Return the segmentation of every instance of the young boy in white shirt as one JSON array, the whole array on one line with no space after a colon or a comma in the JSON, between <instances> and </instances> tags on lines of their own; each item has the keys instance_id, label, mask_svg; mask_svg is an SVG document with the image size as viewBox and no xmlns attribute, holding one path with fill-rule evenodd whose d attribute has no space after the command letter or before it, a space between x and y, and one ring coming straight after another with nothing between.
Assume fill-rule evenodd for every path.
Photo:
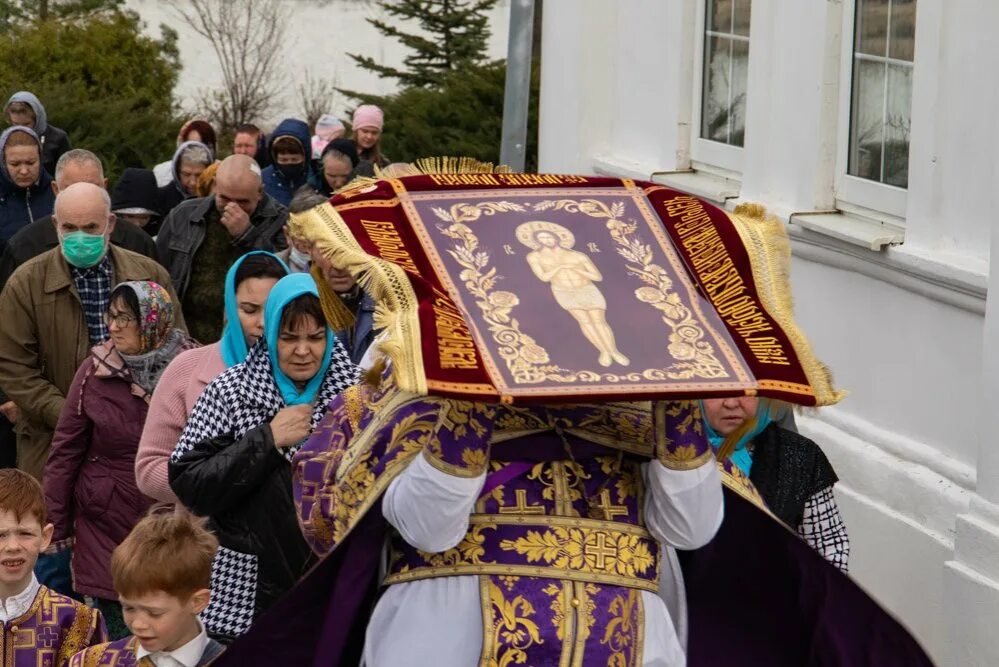
<instances>
[{"instance_id":1,"label":"young boy in white shirt","mask_svg":"<svg viewBox=\"0 0 999 667\"><path fill-rule=\"evenodd\" d=\"M133 635L124 639L91 647L73 657L70 667L132 667L138 665L153 665L157 667L199 667L207 664L223 651L222 645L208 637L198 616L207 606L210 599L211 567L218 545L216 538L204 528L204 521L186 513L161 512L152 514L139 522L130 534L114 551L111 564L112 578L121 603L125 622Z\"/></svg>"},{"instance_id":2,"label":"young boy in white shirt","mask_svg":"<svg viewBox=\"0 0 999 667\"><path fill-rule=\"evenodd\" d=\"M38 665L65 665L74 654L96 643L106 641L107 636L100 612L39 584L33 570L40 554L49 548L54 528L48 523L43 491L39 483L27 473L14 469L1 469L0 474L0 644L8 652L4 664L13 667L34 667Z\"/></svg>"}]
</instances>

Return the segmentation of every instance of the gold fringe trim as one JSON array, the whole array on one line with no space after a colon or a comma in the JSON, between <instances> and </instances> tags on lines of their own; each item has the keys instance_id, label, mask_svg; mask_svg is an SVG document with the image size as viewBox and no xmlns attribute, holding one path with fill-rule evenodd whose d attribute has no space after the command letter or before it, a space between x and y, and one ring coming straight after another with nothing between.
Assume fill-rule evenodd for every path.
<instances>
[{"instance_id":1,"label":"gold fringe trim","mask_svg":"<svg viewBox=\"0 0 999 667\"><path fill-rule=\"evenodd\" d=\"M288 216L292 235L312 241L315 249L333 266L346 271L356 278L360 287L378 303L375 315L375 326L384 329L384 338L378 350L392 360L392 376L401 390L419 395L428 394L423 364L418 313L418 300L405 271L399 266L367 254L356 241L346 224L331 204L325 203L305 212ZM337 306L345 308L320 275L316 276L324 311L332 327L342 327L347 320Z\"/></svg>"},{"instance_id":2,"label":"gold fringe trim","mask_svg":"<svg viewBox=\"0 0 999 667\"><path fill-rule=\"evenodd\" d=\"M328 323L334 331L343 331L354 327L356 323L356 318L343 301L330 287L324 278L318 266L313 265L310 272L317 285L321 306L325 317Z\"/></svg>"},{"instance_id":3,"label":"gold fringe trim","mask_svg":"<svg viewBox=\"0 0 999 667\"><path fill-rule=\"evenodd\" d=\"M423 364L418 310L419 304L405 271L397 265L367 254L356 241L343 219L332 205L326 203L305 212L288 216L292 235L312 241L315 247L332 266L348 271L375 302L374 327L383 331L378 351L391 360L392 378L401 390L419 395L427 395L428 389ZM383 169L375 166L376 178L357 177L337 193L349 198L360 195L381 179L392 179L395 185L397 179L407 176L434 174L487 173L509 173L509 168L464 157L434 157L420 159L413 163L394 163ZM354 325L355 318L326 283L318 269L313 267L313 276L317 283L324 314L332 327L340 331ZM375 366L384 369L384 357Z\"/></svg>"},{"instance_id":4,"label":"gold fringe trim","mask_svg":"<svg viewBox=\"0 0 999 667\"><path fill-rule=\"evenodd\" d=\"M407 176L439 174L475 174L498 173L511 173L510 167L502 165L496 166L492 163L484 162L468 157L428 157L419 159L412 163L396 163L389 165L383 170L376 166L375 171L377 176L387 178L398 178Z\"/></svg>"},{"instance_id":5,"label":"gold fringe trim","mask_svg":"<svg viewBox=\"0 0 999 667\"><path fill-rule=\"evenodd\" d=\"M776 217L767 215L765 207L755 202L738 205L730 217L749 255L755 285L763 306L782 328L788 337L815 395L817 406L833 405L846 397L846 392L835 389L830 369L816 358L809 342L794 320L793 311L793 302L790 289L790 244L785 227Z\"/></svg>"}]
</instances>

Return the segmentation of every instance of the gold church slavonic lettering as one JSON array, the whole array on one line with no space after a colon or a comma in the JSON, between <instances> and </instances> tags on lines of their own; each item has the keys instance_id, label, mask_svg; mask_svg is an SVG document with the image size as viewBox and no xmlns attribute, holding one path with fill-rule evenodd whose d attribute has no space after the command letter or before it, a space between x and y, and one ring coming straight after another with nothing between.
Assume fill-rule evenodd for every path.
<instances>
[{"instance_id":1,"label":"gold church slavonic lettering","mask_svg":"<svg viewBox=\"0 0 999 667\"><path fill-rule=\"evenodd\" d=\"M668 215L675 220L674 224L692 266L712 303L727 324L743 339L759 362L772 365L791 365L779 339L772 335L760 336L775 331L769 319L761 309L732 260L711 218L697 198L681 196L676 198L666 207Z\"/></svg>"}]
</instances>

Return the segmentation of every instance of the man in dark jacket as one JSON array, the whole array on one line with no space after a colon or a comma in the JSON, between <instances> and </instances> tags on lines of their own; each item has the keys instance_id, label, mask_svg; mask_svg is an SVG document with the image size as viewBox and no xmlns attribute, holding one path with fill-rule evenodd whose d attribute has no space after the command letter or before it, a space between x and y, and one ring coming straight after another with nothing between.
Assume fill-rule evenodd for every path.
<instances>
[{"instance_id":1,"label":"man in dark jacket","mask_svg":"<svg viewBox=\"0 0 999 667\"><path fill-rule=\"evenodd\" d=\"M270 156L273 163L263 171L263 182L267 194L286 207L290 204L292 197L297 190L308 183L313 172L311 156L311 135L308 125L303 121L295 119L284 119L270 136Z\"/></svg>"},{"instance_id":2,"label":"man in dark jacket","mask_svg":"<svg viewBox=\"0 0 999 667\"><path fill-rule=\"evenodd\" d=\"M192 199L183 202L168 215L161 226L156 242L159 257L168 270L179 295L191 335L202 344L216 342L221 336L224 306L224 279L228 268L238 257L252 250L282 251L287 245L282 230L287 218L287 210L263 192L260 169L250 156L232 155L221 163L216 176L216 191L214 196Z\"/></svg>"},{"instance_id":3,"label":"man in dark jacket","mask_svg":"<svg viewBox=\"0 0 999 667\"><path fill-rule=\"evenodd\" d=\"M32 93L25 91L20 91L11 96L5 107L5 118L12 125L19 125L32 128L39 137L42 148L42 165L49 174L53 174L59 158L71 148L70 142L66 132L48 123L46 110L37 97Z\"/></svg>"},{"instance_id":4,"label":"man in dark jacket","mask_svg":"<svg viewBox=\"0 0 999 667\"><path fill-rule=\"evenodd\" d=\"M33 258L59 245L59 239L50 216L47 215L24 227L9 239L0 259L0 291L18 267ZM51 184L51 192L55 195L75 183L88 182L103 188L107 184L100 159L92 152L81 149L75 149L63 154L56 166L55 179ZM125 224L116 224L111 234L110 243L156 260L157 256L155 244L148 234L135 227Z\"/></svg>"}]
</instances>

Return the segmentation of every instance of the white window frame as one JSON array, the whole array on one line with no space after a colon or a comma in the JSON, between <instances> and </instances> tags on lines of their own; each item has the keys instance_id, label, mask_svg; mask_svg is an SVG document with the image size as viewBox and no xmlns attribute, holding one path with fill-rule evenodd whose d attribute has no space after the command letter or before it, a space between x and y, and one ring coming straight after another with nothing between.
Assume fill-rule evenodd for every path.
<instances>
[{"instance_id":1,"label":"white window frame","mask_svg":"<svg viewBox=\"0 0 999 667\"><path fill-rule=\"evenodd\" d=\"M744 148L706 139L701 137L703 106L703 85L705 58L705 38L707 23L707 8L708 0L697 0L697 16L694 46L695 51L693 85L693 102L690 151L692 166L711 171L711 167L718 167L729 178L732 174L741 175L743 171ZM750 59L752 58L752 46L749 47ZM749 85L747 81L747 98L749 94ZM752 34L751 29L749 40L751 46Z\"/></svg>"},{"instance_id":2,"label":"white window frame","mask_svg":"<svg viewBox=\"0 0 999 667\"><path fill-rule=\"evenodd\" d=\"M850 137L854 95L853 68L856 44L856 30L855 23L857 8L860 0L850 0L844 3L843 20L843 43L841 63L840 90L844 92L840 97L836 166L836 207L846 212L859 213L868 217L887 219L896 224L905 222L908 194L907 189L853 176L848 173L849 167ZM917 4L916 32L917 40L920 33L918 22L919 9ZM910 135L910 162L911 166L913 139ZM913 79L916 75L914 68Z\"/></svg>"}]
</instances>

